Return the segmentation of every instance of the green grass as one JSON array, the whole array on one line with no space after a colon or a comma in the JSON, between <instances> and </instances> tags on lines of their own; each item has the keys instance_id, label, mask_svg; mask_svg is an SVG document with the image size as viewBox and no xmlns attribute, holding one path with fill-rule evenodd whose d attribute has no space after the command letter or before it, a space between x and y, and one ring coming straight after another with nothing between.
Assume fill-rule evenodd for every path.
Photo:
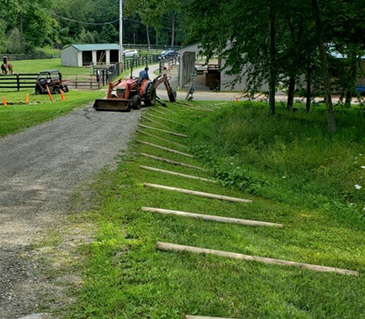
<instances>
[{"instance_id":1,"label":"green grass","mask_svg":"<svg viewBox=\"0 0 365 319\"><path fill-rule=\"evenodd\" d=\"M73 78L77 75L81 75L86 76L90 75L90 67L67 67L61 66L61 59L42 59L40 60L32 60L12 61L13 66L14 70L14 73L38 73L45 70L58 69L62 74L64 79L67 79L68 76Z\"/></svg>"},{"instance_id":2,"label":"green grass","mask_svg":"<svg viewBox=\"0 0 365 319\"><path fill-rule=\"evenodd\" d=\"M40 51L45 53L46 54L60 54L60 50L58 49L56 49L50 46L47 46L39 49Z\"/></svg>"},{"instance_id":3,"label":"green grass","mask_svg":"<svg viewBox=\"0 0 365 319\"><path fill-rule=\"evenodd\" d=\"M325 109L320 107L308 115L301 107L295 114L279 108L278 115L268 120L265 104L244 103L237 107L228 107L216 114L206 117L200 124L193 127L191 134L194 138L194 151L214 167L216 176L222 179L225 185L244 190L254 194L292 205L322 210L352 227L363 227L365 218L365 169L361 168L365 163L365 137L362 132L365 122L362 110L355 107L350 111L340 109L337 116L338 132L333 136L327 131ZM360 191L354 186L359 185L363 187Z\"/></svg>"},{"instance_id":4,"label":"green grass","mask_svg":"<svg viewBox=\"0 0 365 319\"><path fill-rule=\"evenodd\" d=\"M53 104L49 100L48 95L35 95L34 93L30 92L30 105L10 105L6 106L0 105L0 137L23 130L30 127L53 119L57 117L65 115L77 107L83 106L97 98L101 98L105 95L105 91L82 92L72 91L66 94L66 101L62 102L60 100L60 95L54 95L55 101ZM8 102L16 103L24 101L26 92L30 91L23 91L25 92L0 92L0 96L2 95L7 97ZM32 104L37 102L41 104Z\"/></svg>"},{"instance_id":5,"label":"green grass","mask_svg":"<svg viewBox=\"0 0 365 319\"><path fill-rule=\"evenodd\" d=\"M348 159L360 152L364 140L356 134L361 132L362 119L358 119L356 112L349 114L348 121L340 120L339 134L331 138L325 131L325 114L320 110L314 111L312 116L302 113L290 114L280 110L277 118L271 119L266 116L266 110L259 105L227 103L213 113L203 112L176 105L158 109L169 119L187 123L187 127L165 122L172 130L187 133L190 137L186 140L153 131L149 133L188 145L201 158L190 159L133 142L116 171L104 171L92 188L98 191L95 201L100 207L85 213L77 213L74 217L98 225L99 229L94 242L84 246L81 252L86 262L79 266L84 270L84 285L78 292L78 297L67 318L123 319L132 318L181 318L185 314L206 316L265 319L355 319L364 318L365 288L364 274L365 269L363 227L361 219L351 216L359 214L358 206L364 195L354 195L355 207L346 205L348 198L337 198L338 190L351 182L355 166L346 164ZM157 240L167 242L351 269L360 271L360 278L315 272L291 267L272 266L211 256L160 252L155 248ZM142 212L141 205L200 213L283 223L284 229L258 228L201 221ZM205 199L177 193L143 188L143 182L147 182L245 198L253 199L253 204L234 203ZM212 184L141 170L140 164L206 177L219 176L222 184ZM140 151L205 167L212 170L206 174L195 170L172 166L139 156ZM308 182L330 203L337 202L341 211L329 212L311 200L307 203L304 199L298 202L299 195L308 196ZM139 139L162 145L160 140L140 135ZM336 177L332 167L335 161L344 175ZM231 181L238 165L244 165L245 170ZM315 179L302 184L294 180L304 176ZM215 103L194 102L199 108L211 107ZM325 176L316 166L320 164L330 168ZM338 162L330 159L336 154L344 154ZM358 178L364 173L358 169ZM284 162L289 165L283 172ZM148 114L158 114L147 109ZM337 212L344 218L336 218ZM156 124L144 122L152 127ZM349 222L342 222L346 216ZM293 183L298 183L292 191Z\"/></svg>"}]
</instances>

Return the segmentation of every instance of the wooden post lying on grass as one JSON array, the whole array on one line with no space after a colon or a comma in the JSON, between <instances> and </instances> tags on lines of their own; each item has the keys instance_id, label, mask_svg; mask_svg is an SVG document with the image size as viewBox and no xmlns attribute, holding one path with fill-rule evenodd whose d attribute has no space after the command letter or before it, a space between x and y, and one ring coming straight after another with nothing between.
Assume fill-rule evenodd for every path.
<instances>
[{"instance_id":1,"label":"wooden post lying on grass","mask_svg":"<svg viewBox=\"0 0 365 319\"><path fill-rule=\"evenodd\" d=\"M163 124L153 120L154 119L151 119L144 115L142 115L141 118L148 121L161 126L167 129L171 129L171 128Z\"/></svg>"},{"instance_id":2,"label":"wooden post lying on grass","mask_svg":"<svg viewBox=\"0 0 365 319\"><path fill-rule=\"evenodd\" d=\"M199 110L205 112L214 112L214 110L200 108L196 107L181 103L175 103L177 104L190 109L194 109Z\"/></svg>"},{"instance_id":3,"label":"wooden post lying on grass","mask_svg":"<svg viewBox=\"0 0 365 319\"><path fill-rule=\"evenodd\" d=\"M166 142L171 143L184 148L188 148L188 146L172 141L160 137L143 131L137 129L137 132L144 135L160 140Z\"/></svg>"},{"instance_id":4,"label":"wooden post lying on grass","mask_svg":"<svg viewBox=\"0 0 365 319\"><path fill-rule=\"evenodd\" d=\"M148 129L155 130L162 132L167 133L171 135L177 136L185 138L189 137L188 136L183 134L170 131L168 131L160 129L153 127L147 126L142 124L138 124L138 126L144 128Z\"/></svg>"},{"instance_id":5,"label":"wooden post lying on grass","mask_svg":"<svg viewBox=\"0 0 365 319\"><path fill-rule=\"evenodd\" d=\"M160 250L165 251L175 251L182 252L182 251L200 254L209 254L224 257L242 260L251 261L255 261L260 262L266 264L278 265L283 266L292 266L315 271L320 272L329 272L336 273L344 275L349 275L358 276L360 272L356 271L343 269L316 265L296 262L275 259L264 257L255 256L229 252L215 250L195 247L173 244L168 243L158 242L156 247Z\"/></svg>"},{"instance_id":6,"label":"wooden post lying on grass","mask_svg":"<svg viewBox=\"0 0 365 319\"><path fill-rule=\"evenodd\" d=\"M280 224L265 222L250 220L241 219L224 217L219 216L191 213L180 211L176 211L172 210L162 209L146 207L142 207L141 210L147 212L151 212L163 214L167 215L171 215L199 219L224 223L244 225L247 226L254 226L271 227L275 227L282 228L284 225Z\"/></svg>"},{"instance_id":7,"label":"wooden post lying on grass","mask_svg":"<svg viewBox=\"0 0 365 319\"><path fill-rule=\"evenodd\" d=\"M164 173L181 177L186 178L198 180L207 182L212 183L217 183L215 180L199 177L191 175L184 174L172 171L160 169L152 167L141 165L140 164L140 168L143 169L151 171Z\"/></svg>"},{"instance_id":8,"label":"wooden post lying on grass","mask_svg":"<svg viewBox=\"0 0 365 319\"><path fill-rule=\"evenodd\" d=\"M163 150L173 153L181 155L187 157L194 158L194 156L190 154L189 154L165 147L155 144L147 142L141 140L137 140L138 143L150 146Z\"/></svg>"},{"instance_id":9,"label":"wooden post lying on grass","mask_svg":"<svg viewBox=\"0 0 365 319\"><path fill-rule=\"evenodd\" d=\"M171 160L159 157L145 153L141 153L142 156L154 159L160 161L168 163L174 165L182 166L191 168L203 171L207 171L206 169L196 166L184 163Z\"/></svg>"},{"instance_id":10,"label":"wooden post lying on grass","mask_svg":"<svg viewBox=\"0 0 365 319\"><path fill-rule=\"evenodd\" d=\"M169 108L160 106L156 106L153 108L149 108L154 110L158 109L161 112L162 109L165 113L163 114L166 114L166 112L172 114L170 113L177 115L179 114Z\"/></svg>"},{"instance_id":11,"label":"wooden post lying on grass","mask_svg":"<svg viewBox=\"0 0 365 319\"><path fill-rule=\"evenodd\" d=\"M151 116L151 117L166 121L176 124L180 125L185 126L185 124L178 122L168 119L158 116L150 114L148 115Z\"/></svg>"},{"instance_id":12,"label":"wooden post lying on grass","mask_svg":"<svg viewBox=\"0 0 365 319\"><path fill-rule=\"evenodd\" d=\"M220 195L202 192L185 189L178 188L161 185L146 183L144 183L144 187L154 188L167 190L174 191L181 193L198 196L213 199L223 200L228 201L235 202L252 203L252 200L243 199L239 198L231 197Z\"/></svg>"}]
</instances>

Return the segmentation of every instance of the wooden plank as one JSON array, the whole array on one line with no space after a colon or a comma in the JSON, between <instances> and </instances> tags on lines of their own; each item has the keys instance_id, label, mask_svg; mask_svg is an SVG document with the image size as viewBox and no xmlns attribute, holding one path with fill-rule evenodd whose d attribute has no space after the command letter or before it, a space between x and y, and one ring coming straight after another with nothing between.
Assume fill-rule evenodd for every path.
<instances>
[{"instance_id":1,"label":"wooden plank","mask_svg":"<svg viewBox=\"0 0 365 319\"><path fill-rule=\"evenodd\" d=\"M200 254L207 254L230 258L249 261L254 261L266 264L276 265L283 266L292 266L315 271L320 272L325 272L336 273L344 275L349 275L358 276L359 272L357 271L324 266L310 264L276 259L264 257L250 255L246 255L242 254L209 249L181 245L159 242L158 241L157 246L158 250L167 251L182 251Z\"/></svg>"},{"instance_id":2,"label":"wooden plank","mask_svg":"<svg viewBox=\"0 0 365 319\"><path fill-rule=\"evenodd\" d=\"M186 125L180 122L175 121L168 119L158 116L150 114L148 115L151 116L151 117L166 121L176 124L184 126Z\"/></svg>"},{"instance_id":3,"label":"wooden plank","mask_svg":"<svg viewBox=\"0 0 365 319\"><path fill-rule=\"evenodd\" d=\"M145 120L161 126L162 127L163 127L170 130L171 128L167 126L152 119L151 119L144 115L142 115L141 118Z\"/></svg>"},{"instance_id":4,"label":"wooden plank","mask_svg":"<svg viewBox=\"0 0 365 319\"><path fill-rule=\"evenodd\" d=\"M238 198L226 196L214 194L202 192L185 189L178 188L161 185L146 183L144 183L144 187L154 188L172 191L174 191L186 194L198 196L213 199L223 200L228 201L235 202L252 203L252 200L250 200Z\"/></svg>"},{"instance_id":5,"label":"wooden plank","mask_svg":"<svg viewBox=\"0 0 365 319\"><path fill-rule=\"evenodd\" d=\"M168 174L185 178L193 179L207 182L212 183L217 183L215 180L199 177L191 175L184 174L172 171L160 169L152 167L141 165L140 164L140 168L143 169L151 171L164 173Z\"/></svg>"},{"instance_id":6,"label":"wooden plank","mask_svg":"<svg viewBox=\"0 0 365 319\"><path fill-rule=\"evenodd\" d=\"M189 137L188 136L184 134L164 130L153 127L147 126L142 124L138 124L138 126L144 128L158 131L170 134L171 135L177 136L185 138Z\"/></svg>"},{"instance_id":7,"label":"wooden plank","mask_svg":"<svg viewBox=\"0 0 365 319\"><path fill-rule=\"evenodd\" d=\"M168 163L174 165L187 167L203 171L207 171L206 169L196 166L180 162L174 161L172 160L159 157L145 153L141 153L142 156L154 159L160 161Z\"/></svg>"},{"instance_id":8,"label":"wooden plank","mask_svg":"<svg viewBox=\"0 0 365 319\"><path fill-rule=\"evenodd\" d=\"M194 109L199 110L205 112L214 112L214 110L200 108L188 105L181 103L175 103L183 107L190 109Z\"/></svg>"},{"instance_id":9,"label":"wooden plank","mask_svg":"<svg viewBox=\"0 0 365 319\"><path fill-rule=\"evenodd\" d=\"M162 141L174 144L180 147L187 148L189 147L187 146L173 141L167 140L169 139L162 138L158 136L142 131L137 129L136 131L141 134L157 139Z\"/></svg>"},{"instance_id":10,"label":"wooden plank","mask_svg":"<svg viewBox=\"0 0 365 319\"><path fill-rule=\"evenodd\" d=\"M150 108L149 109L165 115L170 113L171 114L179 115L179 114L166 107L158 106L154 106L156 107Z\"/></svg>"},{"instance_id":11,"label":"wooden plank","mask_svg":"<svg viewBox=\"0 0 365 319\"><path fill-rule=\"evenodd\" d=\"M162 209L147 207L141 207L142 211L158 213L167 215L171 215L199 219L224 223L244 225L247 226L275 227L281 228L284 226L281 224L250 220L241 219L224 217L212 215L208 215L192 213L187 212Z\"/></svg>"},{"instance_id":12,"label":"wooden plank","mask_svg":"<svg viewBox=\"0 0 365 319\"><path fill-rule=\"evenodd\" d=\"M190 154L189 154L165 147L155 144L147 142L141 140L137 140L138 143L154 147L165 151L181 155L187 157L194 158L194 156Z\"/></svg>"},{"instance_id":13,"label":"wooden plank","mask_svg":"<svg viewBox=\"0 0 365 319\"><path fill-rule=\"evenodd\" d=\"M170 114L179 115L175 112L170 111L170 113L168 112L161 111L161 110L159 107L158 109L155 107L151 108L148 109L156 113L163 115L168 115Z\"/></svg>"}]
</instances>

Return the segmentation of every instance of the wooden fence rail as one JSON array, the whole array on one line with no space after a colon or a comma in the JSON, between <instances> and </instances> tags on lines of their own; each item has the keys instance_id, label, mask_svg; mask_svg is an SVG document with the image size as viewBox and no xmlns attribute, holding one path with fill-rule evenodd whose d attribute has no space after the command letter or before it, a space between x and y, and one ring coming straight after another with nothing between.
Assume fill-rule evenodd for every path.
<instances>
[{"instance_id":1,"label":"wooden fence rail","mask_svg":"<svg viewBox=\"0 0 365 319\"><path fill-rule=\"evenodd\" d=\"M29 88L34 88L37 78L38 74L15 74L11 75L0 75L0 89L15 89L19 91L20 89Z\"/></svg>"}]
</instances>

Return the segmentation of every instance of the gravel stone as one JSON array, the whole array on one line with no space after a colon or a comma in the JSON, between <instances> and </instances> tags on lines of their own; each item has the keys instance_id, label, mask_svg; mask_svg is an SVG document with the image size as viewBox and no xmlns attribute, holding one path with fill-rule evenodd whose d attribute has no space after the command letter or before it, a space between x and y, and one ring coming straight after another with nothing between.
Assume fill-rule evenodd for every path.
<instances>
[{"instance_id":1,"label":"gravel stone","mask_svg":"<svg viewBox=\"0 0 365 319\"><path fill-rule=\"evenodd\" d=\"M93 175L107 165L116 165L118 153L126 147L136 129L141 112L133 111L129 113L115 112L97 112L89 105L78 109L65 116L43 124L30 128L23 132L0 139L0 319L11 319L37 312L40 304L51 295L49 280L35 258L31 258L34 242L46 235L47 230L57 230L57 221L67 214L70 197L78 186L92 179ZM44 314L37 314L25 318L43 318Z\"/></svg>"}]
</instances>

